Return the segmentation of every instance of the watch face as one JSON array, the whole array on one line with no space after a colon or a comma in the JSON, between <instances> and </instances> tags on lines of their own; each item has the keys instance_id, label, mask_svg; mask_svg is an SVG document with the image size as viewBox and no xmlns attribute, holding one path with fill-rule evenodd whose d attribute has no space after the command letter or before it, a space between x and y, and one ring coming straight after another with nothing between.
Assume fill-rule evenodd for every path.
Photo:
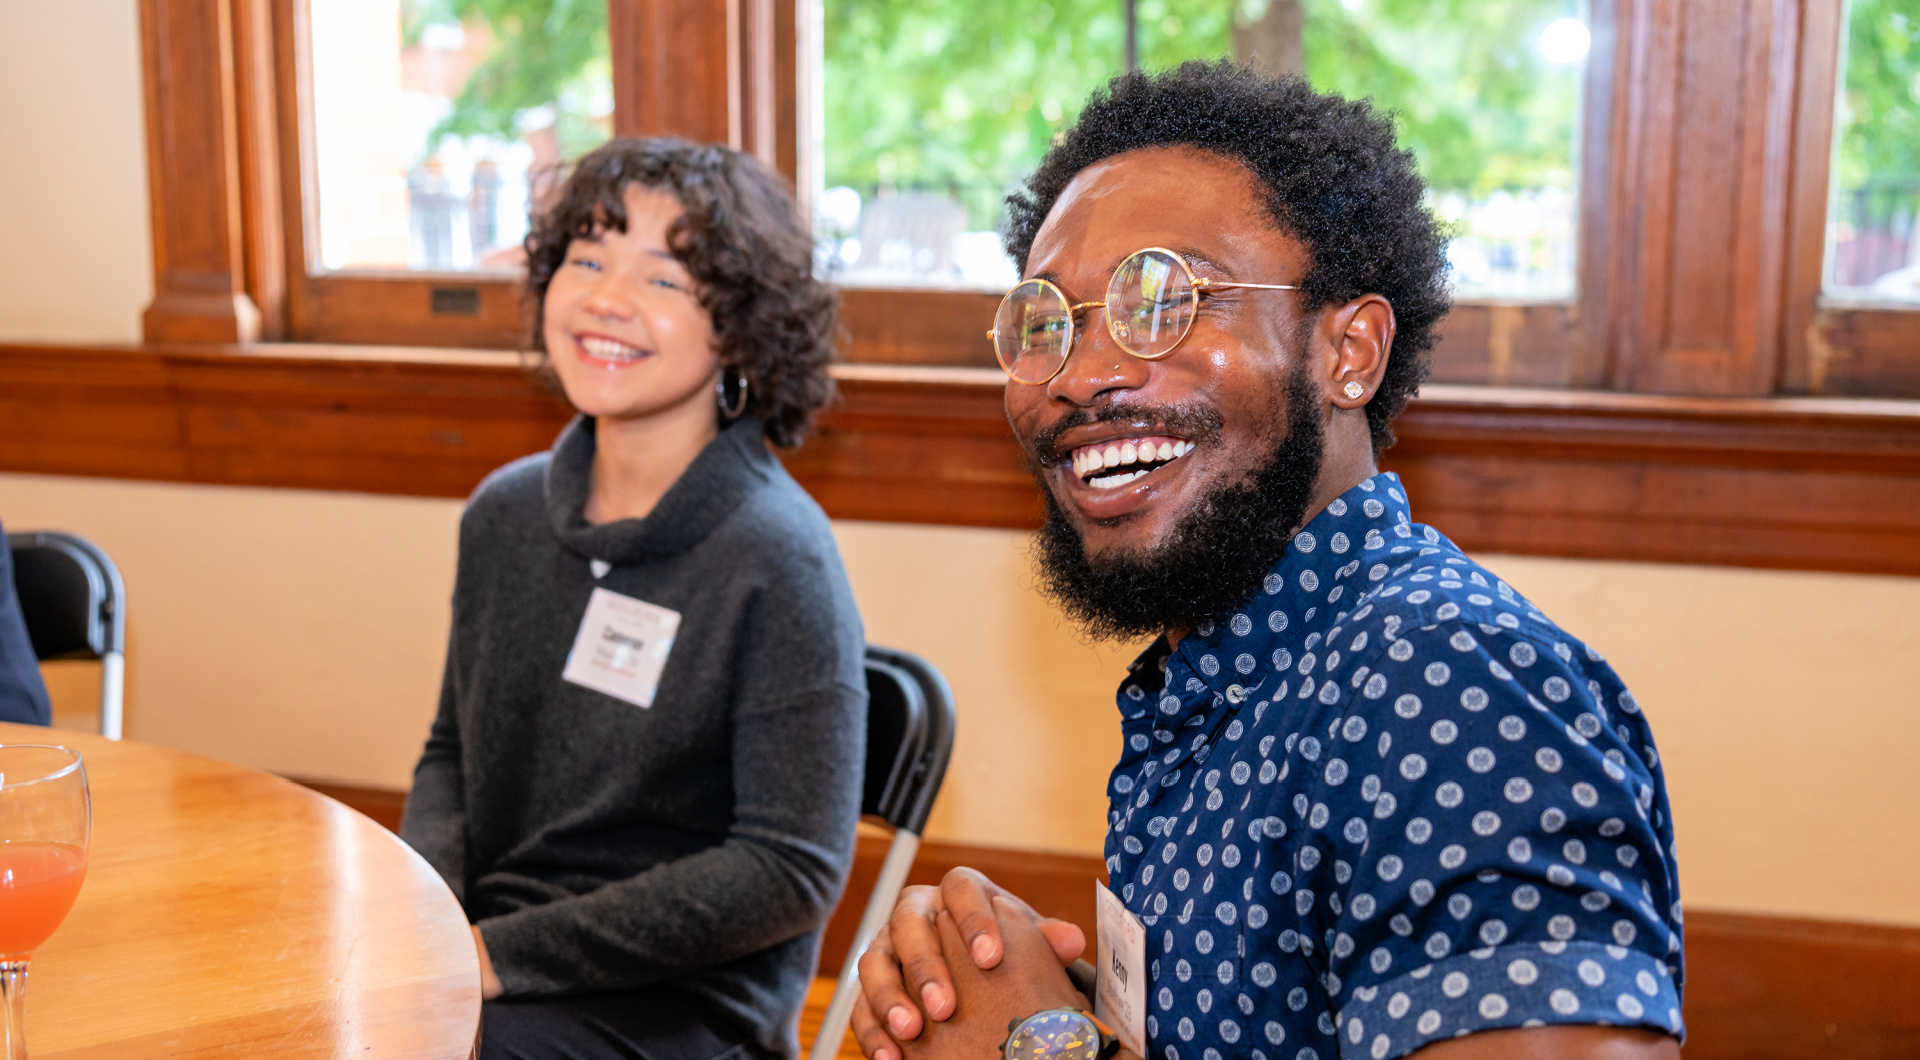
<instances>
[{"instance_id":1,"label":"watch face","mask_svg":"<svg viewBox=\"0 0 1920 1060\"><path fill-rule=\"evenodd\" d=\"M1082 1013L1069 1010L1058 1010L1039 1013L1027 1019L1016 1028L1007 1043L1005 1055L1010 1060L1096 1060L1101 1048L1100 1034L1093 1021Z\"/></svg>"}]
</instances>

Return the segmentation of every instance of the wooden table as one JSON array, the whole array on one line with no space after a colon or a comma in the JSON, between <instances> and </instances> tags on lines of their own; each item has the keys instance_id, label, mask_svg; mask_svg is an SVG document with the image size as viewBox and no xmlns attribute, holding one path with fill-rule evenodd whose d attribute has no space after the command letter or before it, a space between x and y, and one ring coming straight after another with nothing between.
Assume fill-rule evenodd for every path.
<instances>
[{"instance_id":1,"label":"wooden table","mask_svg":"<svg viewBox=\"0 0 1920 1060\"><path fill-rule=\"evenodd\" d=\"M465 917L453 896L429 866L382 827L329 799L272 776L169 749L61 730L0 724L0 742L65 744L82 751L92 792L94 829L88 877L67 921L33 959L26 995L27 1040L35 1060L237 1057L462 1060L474 1050L480 1009L477 961Z\"/></svg>"}]
</instances>

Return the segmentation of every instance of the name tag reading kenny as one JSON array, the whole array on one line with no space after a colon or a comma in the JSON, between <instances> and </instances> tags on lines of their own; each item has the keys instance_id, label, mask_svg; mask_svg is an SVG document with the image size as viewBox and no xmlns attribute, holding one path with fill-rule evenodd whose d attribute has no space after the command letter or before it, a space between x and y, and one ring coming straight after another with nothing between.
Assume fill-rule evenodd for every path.
<instances>
[{"instance_id":1,"label":"name tag reading kenny","mask_svg":"<svg viewBox=\"0 0 1920 1060\"><path fill-rule=\"evenodd\" d=\"M1146 1056L1145 1022L1146 1010L1145 927L1107 887L1095 882L1097 895L1095 1016L1114 1030L1124 1046L1135 1055Z\"/></svg>"},{"instance_id":2,"label":"name tag reading kenny","mask_svg":"<svg viewBox=\"0 0 1920 1060\"><path fill-rule=\"evenodd\" d=\"M594 589L562 675L565 680L644 708L650 707L681 619L680 613L602 588Z\"/></svg>"}]
</instances>

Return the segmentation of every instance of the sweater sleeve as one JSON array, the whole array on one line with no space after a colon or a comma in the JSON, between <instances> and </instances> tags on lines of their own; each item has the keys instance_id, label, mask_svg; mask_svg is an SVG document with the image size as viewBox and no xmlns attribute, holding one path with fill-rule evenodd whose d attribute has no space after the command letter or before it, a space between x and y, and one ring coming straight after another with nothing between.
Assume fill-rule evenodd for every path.
<instances>
[{"instance_id":1,"label":"sweater sleeve","mask_svg":"<svg viewBox=\"0 0 1920 1060\"><path fill-rule=\"evenodd\" d=\"M456 709L456 694L458 637L450 636L439 706L423 752L415 770L412 786L405 804L400 836L429 862L461 902L465 904L467 823L461 738Z\"/></svg>"},{"instance_id":2,"label":"sweater sleeve","mask_svg":"<svg viewBox=\"0 0 1920 1060\"><path fill-rule=\"evenodd\" d=\"M858 807L866 695L864 689L838 685L736 710L733 755L736 810L728 835L721 843L573 898L546 903L480 922L489 956L508 996L638 987L739 959L819 927L836 904L850 866Z\"/></svg>"}]
</instances>

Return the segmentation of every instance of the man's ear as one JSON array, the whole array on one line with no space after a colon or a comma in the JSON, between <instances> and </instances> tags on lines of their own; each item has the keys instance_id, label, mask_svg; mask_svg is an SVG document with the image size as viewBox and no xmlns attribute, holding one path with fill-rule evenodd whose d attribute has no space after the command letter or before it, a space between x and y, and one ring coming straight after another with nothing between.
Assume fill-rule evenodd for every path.
<instances>
[{"instance_id":1,"label":"man's ear","mask_svg":"<svg viewBox=\"0 0 1920 1060\"><path fill-rule=\"evenodd\" d=\"M1387 366L1397 322L1391 304L1379 294L1366 294L1332 310L1323 318L1326 356L1322 383L1335 409L1356 410L1364 407L1378 389Z\"/></svg>"}]
</instances>

